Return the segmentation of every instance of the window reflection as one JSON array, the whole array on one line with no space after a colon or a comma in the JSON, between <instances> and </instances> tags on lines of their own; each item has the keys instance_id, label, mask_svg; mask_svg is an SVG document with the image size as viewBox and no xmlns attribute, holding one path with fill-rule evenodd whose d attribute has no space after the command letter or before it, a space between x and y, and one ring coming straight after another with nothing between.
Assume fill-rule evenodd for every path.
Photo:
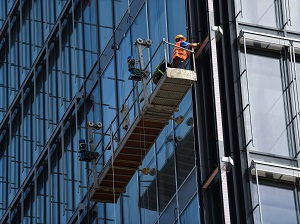
<instances>
[{"instance_id":1,"label":"window reflection","mask_svg":"<svg viewBox=\"0 0 300 224\"><path fill-rule=\"evenodd\" d=\"M274 154L289 155L289 151L287 137L287 128L284 107L284 103L280 70L279 59L249 54L247 56L248 69L247 67L248 77L249 93L252 124L254 145L255 150ZM262 64L265 66L256 66ZM244 86L242 87L246 89L248 87Z\"/></svg>"},{"instance_id":2,"label":"window reflection","mask_svg":"<svg viewBox=\"0 0 300 224\"><path fill-rule=\"evenodd\" d=\"M200 222L199 214L198 203L197 197L196 195L193 199L181 215L180 218L180 223L198 224L202 222Z\"/></svg>"},{"instance_id":3,"label":"window reflection","mask_svg":"<svg viewBox=\"0 0 300 224\"><path fill-rule=\"evenodd\" d=\"M295 193L293 189L278 187L266 185L259 184L260 200L261 201L262 217L263 223L281 224L284 223L297 223L297 211L295 199L294 195ZM255 207L258 202L257 190L257 186L255 183L252 187L252 192L254 200L253 201L253 207ZM254 211L256 211L254 218L255 223L260 223L260 219L258 209Z\"/></svg>"},{"instance_id":4,"label":"window reflection","mask_svg":"<svg viewBox=\"0 0 300 224\"><path fill-rule=\"evenodd\" d=\"M184 121L180 124L175 124L175 133L174 142L176 149L176 154L177 176L178 186L180 186L186 178L191 171L195 165L194 143L193 124L192 103L192 98L191 91L189 91L179 106L179 111L174 114L175 117L182 115L184 116Z\"/></svg>"},{"instance_id":5,"label":"window reflection","mask_svg":"<svg viewBox=\"0 0 300 224\"><path fill-rule=\"evenodd\" d=\"M239 16L239 21L265 26L276 27L276 13L275 15L276 9L276 1L272 0L262 0L264 1L258 0L251 0L253 1L246 0L242 0L242 16Z\"/></svg>"},{"instance_id":6,"label":"window reflection","mask_svg":"<svg viewBox=\"0 0 300 224\"><path fill-rule=\"evenodd\" d=\"M166 206L175 193L176 191L175 178L174 155L173 133L168 134L168 125L165 129L165 141L158 149L157 160L158 172L157 176L158 180L159 194L159 210L162 211Z\"/></svg>"},{"instance_id":7,"label":"window reflection","mask_svg":"<svg viewBox=\"0 0 300 224\"><path fill-rule=\"evenodd\" d=\"M147 156L147 157L152 160L148 163L143 162L142 168L146 167L151 169L150 173L148 174L144 174L143 172L139 172L139 178L140 196L141 218L143 223L147 224L154 223L158 216L157 207L157 198L156 177L156 172L154 160L153 156L153 152L149 152Z\"/></svg>"}]
</instances>

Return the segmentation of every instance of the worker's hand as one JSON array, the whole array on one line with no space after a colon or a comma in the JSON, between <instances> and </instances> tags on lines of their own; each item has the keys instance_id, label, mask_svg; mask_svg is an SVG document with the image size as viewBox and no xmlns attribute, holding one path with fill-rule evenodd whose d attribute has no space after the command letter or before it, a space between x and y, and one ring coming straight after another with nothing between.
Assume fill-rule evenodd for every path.
<instances>
[{"instance_id":1,"label":"worker's hand","mask_svg":"<svg viewBox=\"0 0 300 224\"><path fill-rule=\"evenodd\" d=\"M197 45L197 49L199 49L201 47L202 43L200 41Z\"/></svg>"}]
</instances>

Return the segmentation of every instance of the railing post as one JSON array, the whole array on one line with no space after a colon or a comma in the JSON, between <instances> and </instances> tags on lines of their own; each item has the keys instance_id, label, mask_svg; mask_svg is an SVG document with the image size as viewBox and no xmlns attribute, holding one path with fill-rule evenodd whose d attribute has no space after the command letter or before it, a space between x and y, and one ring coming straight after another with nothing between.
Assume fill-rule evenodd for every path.
<instances>
[{"instance_id":1,"label":"railing post","mask_svg":"<svg viewBox=\"0 0 300 224\"><path fill-rule=\"evenodd\" d=\"M100 122L95 123L93 122L88 122L87 126L88 136L88 137L90 152L95 153L94 133L95 129L98 130L102 127L102 123ZM94 179L94 187L96 188L100 187L99 186L97 179L97 172L96 167L97 163L96 162L96 158L95 158L91 160L92 164L92 171Z\"/></svg>"},{"instance_id":2,"label":"railing post","mask_svg":"<svg viewBox=\"0 0 300 224\"><path fill-rule=\"evenodd\" d=\"M148 102L148 98L147 83L146 78L147 80L147 74L145 70L145 66L144 61L143 54L142 50L143 51L142 47L144 46L144 47L148 48L151 46L152 42L152 41L148 39L149 40L144 40L140 38L138 38L135 43L136 46L138 50L138 52L140 67L142 76L141 81L142 81L143 95L144 101L146 105Z\"/></svg>"}]
</instances>

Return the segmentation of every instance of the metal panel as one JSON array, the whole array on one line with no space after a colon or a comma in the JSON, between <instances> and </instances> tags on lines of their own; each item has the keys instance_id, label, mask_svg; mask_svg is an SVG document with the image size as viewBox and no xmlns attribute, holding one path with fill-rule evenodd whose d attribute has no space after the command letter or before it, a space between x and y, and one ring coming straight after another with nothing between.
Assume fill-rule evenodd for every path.
<instances>
[{"instance_id":1,"label":"metal panel","mask_svg":"<svg viewBox=\"0 0 300 224\"><path fill-rule=\"evenodd\" d=\"M300 168L289 166L279 164L271 163L260 161L253 160L252 159L250 169L251 167L251 174L253 175L257 174L254 172L257 172L258 176L264 177L268 176L278 180L283 180L289 182L295 182L298 177L299 179L300 175ZM272 175L267 175L270 174Z\"/></svg>"}]
</instances>

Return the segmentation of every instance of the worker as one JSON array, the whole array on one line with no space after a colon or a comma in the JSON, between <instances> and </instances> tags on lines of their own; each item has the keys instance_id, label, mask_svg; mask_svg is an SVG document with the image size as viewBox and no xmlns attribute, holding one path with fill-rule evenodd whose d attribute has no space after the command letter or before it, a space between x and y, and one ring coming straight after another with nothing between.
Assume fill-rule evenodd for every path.
<instances>
[{"instance_id":1,"label":"worker","mask_svg":"<svg viewBox=\"0 0 300 224\"><path fill-rule=\"evenodd\" d=\"M156 85L157 84L162 76L165 72L166 68L166 65L165 60L161 60L163 61L156 67L154 74L153 81ZM171 63L167 63L167 67L172 67L172 64Z\"/></svg>"},{"instance_id":2,"label":"worker","mask_svg":"<svg viewBox=\"0 0 300 224\"><path fill-rule=\"evenodd\" d=\"M176 46L178 46L179 47L174 47L172 60L172 65L174 68L178 68L185 69L186 67L186 60L187 60L189 56L189 52L183 49L182 48L190 49L191 48L196 49L201 46L201 43L190 43L186 42L187 38L180 34L179 34L175 36ZM181 48L179 48L180 46Z\"/></svg>"}]
</instances>

